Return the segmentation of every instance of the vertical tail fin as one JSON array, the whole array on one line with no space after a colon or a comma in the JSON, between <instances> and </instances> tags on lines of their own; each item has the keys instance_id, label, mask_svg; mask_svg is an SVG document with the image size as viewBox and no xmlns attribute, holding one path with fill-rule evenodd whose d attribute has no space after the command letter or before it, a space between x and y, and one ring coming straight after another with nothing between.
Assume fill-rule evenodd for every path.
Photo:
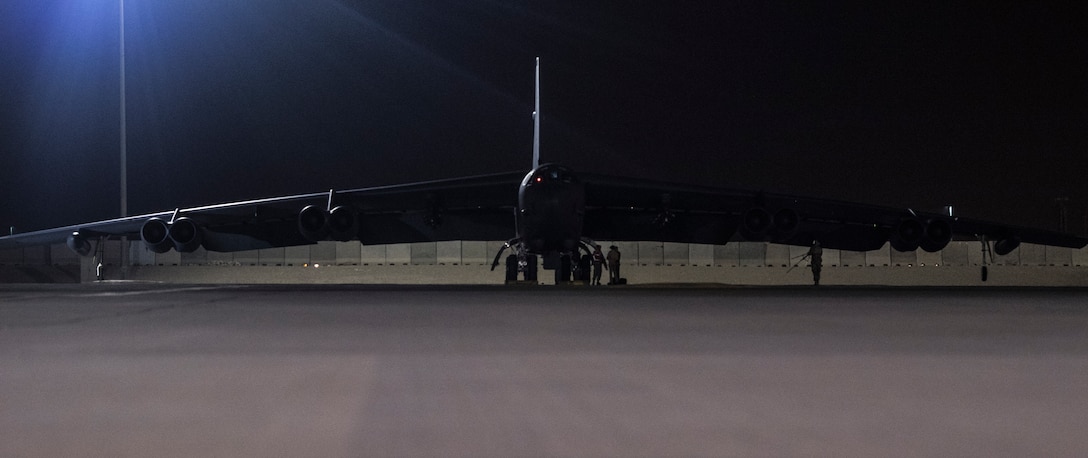
<instances>
[{"instance_id":1,"label":"vertical tail fin","mask_svg":"<svg viewBox=\"0 0 1088 458\"><path fill-rule=\"evenodd\" d=\"M535 78L535 103L533 115L534 122L533 155L533 169L535 170L540 164L540 77L540 60L538 56L536 59Z\"/></svg>"}]
</instances>

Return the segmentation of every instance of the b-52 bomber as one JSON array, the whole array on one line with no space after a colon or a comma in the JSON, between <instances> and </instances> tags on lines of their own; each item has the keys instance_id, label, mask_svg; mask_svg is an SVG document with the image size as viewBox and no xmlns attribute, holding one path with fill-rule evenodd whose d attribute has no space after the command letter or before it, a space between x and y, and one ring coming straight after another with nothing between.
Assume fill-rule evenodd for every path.
<instances>
[{"instance_id":1,"label":"b-52 bomber","mask_svg":"<svg viewBox=\"0 0 1088 458\"><path fill-rule=\"evenodd\" d=\"M808 247L817 239L824 248L859 251L877 250L888 243L898 251L941 251L953 238L980 240L999 255L1008 254L1023 242L1080 249L1088 243L1085 237L934 213L780 194L591 174L579 174L564 165L540 162L539 58L536 69L533 167L528 173L518 172L268 198L158 212L0 237L0 249L62 243L83 257L95 253L95 244L107 239L138 238L152 252L208 250L226 252L312 244L322 241L354 241L367 245L452 240L509 240L495 258L493 271L507 248L506 279L536 281L538 256L546 269L556 269L556 279L569 278L572 255L602 240L724 244L731 241L759 241Z\"/></svg>"}]
</instances>

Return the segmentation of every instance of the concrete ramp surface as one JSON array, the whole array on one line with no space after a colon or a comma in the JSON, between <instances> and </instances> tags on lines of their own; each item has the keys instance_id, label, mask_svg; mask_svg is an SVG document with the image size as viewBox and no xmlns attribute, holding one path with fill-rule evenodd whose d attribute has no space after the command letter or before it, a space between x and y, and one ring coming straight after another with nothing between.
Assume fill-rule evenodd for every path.
<instances>
[{"instance_id":1,"label":"concrete ramp surface","mask_svg":"<svg viewBox=\"0 0 1088 458\"><path fill-rule=\"evenodd\" d=\"M601 288L405 287L342 285L191 286L119 283L114 284L0 287L0 456L872 456L1073 456L1087 452L1088 372L1088 294L1080 289L692 288Z\"/></svg>"}]
</instances>

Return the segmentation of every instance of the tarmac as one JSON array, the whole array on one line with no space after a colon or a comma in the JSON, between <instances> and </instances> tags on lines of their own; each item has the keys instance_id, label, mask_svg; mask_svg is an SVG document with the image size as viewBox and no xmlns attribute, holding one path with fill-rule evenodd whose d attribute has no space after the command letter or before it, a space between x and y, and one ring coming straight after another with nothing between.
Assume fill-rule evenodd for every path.
<instances>
[{"instance_id":1,"label":"tarmac","mask_svg":"<svg viewBox=\"0 0 1088 458\"><path fill-rule=\"evenodd\" d=\"M561 287L315 285L203 285L107 282L69 285L0 285L0 456L984 456L1085 456L1088 448L1088 290L1078 288L736 287L727 286Z\"/></svg>"}]
</instances>

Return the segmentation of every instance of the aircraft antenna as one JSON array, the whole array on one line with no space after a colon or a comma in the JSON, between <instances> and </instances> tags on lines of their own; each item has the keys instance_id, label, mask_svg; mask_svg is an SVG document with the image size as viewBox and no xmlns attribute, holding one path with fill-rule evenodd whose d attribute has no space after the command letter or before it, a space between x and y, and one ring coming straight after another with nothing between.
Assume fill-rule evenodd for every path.
<instances>
[{"instance_id":1,"label":"aircraft antenna","mask_svg":"<svg viewBox=\"0 0 1088 458\"><path fill-rule=\"evenodd\" d=\"M535 170L540 164L540 60L537 56L535 70L535 103L533 115L534 123L533 154L533 169Z\"/></svg>"}]
</instances>

